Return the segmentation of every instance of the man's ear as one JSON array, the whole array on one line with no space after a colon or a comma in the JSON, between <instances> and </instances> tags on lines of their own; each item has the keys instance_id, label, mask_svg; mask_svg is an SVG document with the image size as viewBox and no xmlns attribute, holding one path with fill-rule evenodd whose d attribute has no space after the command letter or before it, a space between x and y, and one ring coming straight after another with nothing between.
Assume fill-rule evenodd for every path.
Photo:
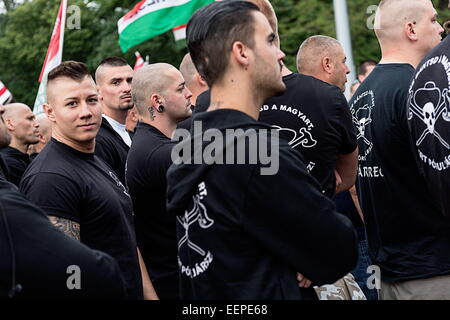
<instances>
[{"instance_id":1,"label":"man's ear","mask_svg":"<svg viewBox=\"0 0 450 320\"><path fill-rule=\"evenodd\" d=\"M15 128L14 121L10 119L5 119L4 121L9 132L10 131L14 131Z\"/></svg>"},{"instance_id":2,"label":"man's ear","mask_svg":"<svg viewBox=\"0 0 450 320\"><path fill-rule=\"evenodd\" d=\"M56 122L54 114L54 110L52 106L51 105L46 103L47 104L43 104L43 108L45 113L46 113L48 119L52 122Z\"/></svg>"},{"instance_id":3,"label":"man's ear","mask_svg":"<svg viewBox=\"0 0 450 320\"><path fill-rule=\"evenodd\" d=\"M331 59L329 57L325 56L326 57L323 57L321 62L323 70L327 73L330 74L332 73L332 66Z\"/></svg>"},{"instance_id":4,"label":"man's ear","mask_svg":"<svg viewBox=\"0 0 450 320\"><path fill-rule=\"evenodd\" d=\"M240 65L246 68L249 64L249 48L239 41L237 41L233 43L232 48L231 55L238 63Z\"/></svg>"},{"instance_id":5,"label":"man's ear","mask_svg":"<svg viewBox=\"0 0 450 320\"><path fill-rule=\"evenodd\" d=\"M164 102L161 97L160 95L153 93L150 98L150 103L149 107L151 106L157 109L159 105L164 104Z\"/></svg>"},{"instance_id":6,"label":"man's ear","mask_svg":"<svg viewBox=\"0 0 450 320\"><path fill-rule=\"evenodd\" d=\"M208 85L203 77L202 77L198 72L195 76L197 82L203 87L208 87Z\"/></svg>"},{"instance_id":7,"label":"man's ear","mask_svg":"<svg viewBox=\"0 0 450 320\"><path fill-rule=\"evenodd\" d=\"M415 32L416 23L414 20L413 22L409 22L404 25L404 31L408 39L412 40L413 41L417 41L418 39L418 37L416 31Z\"/></svg>"}]
</instances>

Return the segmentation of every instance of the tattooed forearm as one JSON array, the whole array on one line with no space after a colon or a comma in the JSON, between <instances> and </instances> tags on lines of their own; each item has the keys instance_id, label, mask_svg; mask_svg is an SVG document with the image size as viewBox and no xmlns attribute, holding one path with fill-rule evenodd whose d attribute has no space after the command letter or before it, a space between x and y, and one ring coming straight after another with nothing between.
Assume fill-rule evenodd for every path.
<instances>
[{"instance_id":1,"label":"tattooed forearm","mask_svg":"<svg viewBox=\"0 0 450 320\"><path fill-rule=\"evenodd\" d=\"M80 240L80 225L77 223L70 220L57 217L53 216L49 216L50 221L59 229L65 233L67 235L77 240Z\"/></svg>"}]
</instances>

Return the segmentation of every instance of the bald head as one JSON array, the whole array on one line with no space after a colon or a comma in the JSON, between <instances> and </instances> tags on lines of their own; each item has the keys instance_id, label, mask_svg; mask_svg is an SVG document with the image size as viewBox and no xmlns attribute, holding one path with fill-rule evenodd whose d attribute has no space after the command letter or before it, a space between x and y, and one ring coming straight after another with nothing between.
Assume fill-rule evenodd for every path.
<instances>
[{"instance_id":1,"label":"bald head","mask_svg":"<svg viewBox=\"0 0 450 320\"><path fill-rule=\"evenodd\" d=\"M176 68L169 64L163 63L157 63L145 66L137 70L134 75L132 82L131 91L132 97L139 115L144 116L148 113L149 99L153 93L163 95L167 87L173 80L172 74L179 71Z\"/></svg>"},{"instance_id":2,"label":"bald head","mask_svg":"<svg viewBox=\"0 0 450 320\"><path fill-rule=\"evenodd\" d=\"M40 114L36 116L36 121L38 122L39 126L39 130L40 134L44 137L47 143L51 136L51 123L46 114Z\"/></svg>"},{"instance_id":3,"label":"bald head","mask_svg":"<svg viewBox=\"0 0 450 320\"><path fill-rule=\"evenodd\" d=\"M187 53L183 58L183 59L180 65L180 72L182 73L183 77L186 82L186 84L189 88L193 86L192 85L195 79L195 77L198 73L197 69L196 69L191 57L189 53Z\"/></svg>"},{"instance_id":4,"label":"bald head","mask_svg":"<svg viewBox=\"0 0 450 320\"><path fill-rule=\"evenodd\" d=\"M314 75L320 72L321 62L324 57L335 57L338 52L343 49L339 42L335 39L327 36L318 35L316 36L312 36L308 38L303 42L299 48L297 55L297 68L300 74L301 73L310 75Z\"/></svg>"},{"instance_id":5,"label":"bald head","mask_svg":"<svg viewBox=\"0 0 450 320\"><path fill-rule=\"evenodd\" d=\"M26 105L22 103L12 103L4 106L4 112L3 117L5 121L8 120L16 121L21 118L26 114L31 113L31 109Z\"/></svg>"},{"instance_id":6,"label":"bald head","mask_svg":"<svg viewBox=\"0 0 450 320\"><path fill-rule=\"evenodd\" d=\"M403 40L403 36L405 24L409 23L418 24L425 16L425 12L428 7L432 6L431 0L382 0L378 7L375 18L375 33L378 39L382 43L394 43Z\"/></svg>"}]
</instances>

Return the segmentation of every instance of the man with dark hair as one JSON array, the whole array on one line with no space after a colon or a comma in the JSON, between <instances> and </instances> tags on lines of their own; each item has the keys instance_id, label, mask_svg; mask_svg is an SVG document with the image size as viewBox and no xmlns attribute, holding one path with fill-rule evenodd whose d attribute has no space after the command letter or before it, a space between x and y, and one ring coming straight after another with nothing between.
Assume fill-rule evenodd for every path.
<instances>
[{"instance_id":1,"label":"man with dark hair","mask_svg":"<svg viewBox=\"0 0 450 320\"><path fill-rule=\"evenodd\" d=\"M126 189L108 165L94 155L95 139L101 123L101 110L95 84L84 63L69 61L63 63L51 71L48 76L47 89L48 104L44 104L44 109L53 127L51 140L47 146L28 168L21 182L20 189L27 197L46 212L53 224L72 237L91 247L111 254L118 262L125 279L126 295L128 299L142 299L142 288L151 288L145 267L140 258L136 245L133 216L132 203Z\"/></svg>"},{"instance_id":2,"label":"man with dark hair","mask_svg":"<svg viewBox=\"0 0 450 320\"><path fill-rule=\"evenodd\" d=\"M123 281L116 261L108 255L91 249L57 230L50 222L44 212L30 202L10 183L0 178L0 299L10 298L27 299L74 299L78 298L91 299L95 298L106 299L119 299L124 297ZM4 112L4 107L0 105L0 147L8 146L10 139L9 134L2 116ZM77 281L69 281L77 272L82 277Z\"/></svg>"},{"instance_id":3,"label":"man with dark hair","mask_svg":"<svg viewBox=\"0 0 450 320\"><path fill-rule=\"evenodd\" d=\"M360 83L362 83L377 65L377 62L373 60L369 59L367 59L360 63L358 71L358 79Z\"/></svg>"},{"instance_id":4,"label":"man with dark hair","mask_svg":"<svg viewBox=\"0 0 450 320\"><path fill-rule=\"evenodd\" d=\"M359 164L357 188L362 210L364 214L370 255L373 263L380 267L381 279L380 298L384 300L439 299L450 299L450 223L440 209L418 168L408 131L407 96L414 70L426 54L440 42L443 29L437 21L437 13L430 0L381 0L376 15L377 26L375 32L381 47L382 57L379 63L357 90L350 103L353 120L358 132Z\"/></svg>"},{"instance_id":5,"label":"man with dark hair","mask_svg":"<svg viewBox=\"0 0 450 320\"><path fill-rule=\"evenodd\" d=\"M284 55L274 43L276 36L268 21L254 4L244 1L224 1L213 3L197 11L188 22L187 41L190 54L197 68L211 89L211 103L208 111L197 115L193 124L193 137L185 136L185 140L174 148L175 163L168 170L168 212L177 215L177 223L181 292L181 297L187 299L318 299L310 284L332 283L350 271L356 262L356 237L350 222L344 217L335 212L332 202L322 195L317 181L308 174L299 154L286 143L277 139L277 131L257 121L263 100L286 90L282 78L282 60ZM247 159L256 157L250 146L263 146L274 158L270 168L265 168L261 157L249 163L234 164L234 158ZM215 143L210 143L212 135L221 145L218 150ZM201 150L213 151L202 159ZM221 164L225 153L227 157L227 164ZM247 138L253 142L246 145Z\"/></svg>"},{"instance_id":6,"label":"man with dark hair","mask_svg":"<svg viewBox=\"0 0 450 320\"><path fill-rule=\"evenodd\" d=\"M106 57L99 65L95 74L95 79L102 108L102 121L100 129L96 138L96 143L95 154L104 160L114 171L122 183L125 183L125 165L127 154L131 145L131 138L126 128L126 119L128 114L128 110L132 109L133 103L131 96L131 83L133 75L133 70L124 58L116 57Z\"/></svg>"},{"instance_id":7,"label":"man with dark hair","mask_svg":"<svg viewBox=\"0 0 450 320\"><path fill-rule=\"evenodd\" d=\"M27 152L30 145L36 144L39 141L38 134L39 125L36 120L35 116L27 105L20 103L14 103L4 106L5 111L3 117L11 137L11 143L0 150L1 155L6 164L9 178L9 181L17 185L18 187L23 174L32 160Z\"/></svg>"},{"instance_id":8,"label":"man with dark hair","mask_svg":"<svg viewBox=\"0 0 450 320\"><path fill-rule=\"evenodd\" d=\"M166 207L167 195L166 172L172 163L171 154L174 144L171 140L172 135L176 128L178 123L191 115L190 102L191 93L187 86L180 72L173 66L163 63L158 63L142 67L135 74L132 84L132 95L140 120L136 130L133 144L128 155L126 177L136 216L136 227L138 243L156 291L160 299L179 299L179 284L176 233L176 221L175 216L167 214Z\"/></svg>"}]
</instances>

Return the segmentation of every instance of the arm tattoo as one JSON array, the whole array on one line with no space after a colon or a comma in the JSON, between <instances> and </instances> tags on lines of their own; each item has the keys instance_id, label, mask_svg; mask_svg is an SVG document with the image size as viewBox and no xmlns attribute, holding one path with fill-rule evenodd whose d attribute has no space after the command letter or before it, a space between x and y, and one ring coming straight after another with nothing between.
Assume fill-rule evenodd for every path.
<instances>
[{"instance_id":1,"label":"arm tattoo","mask_svg":"<svg viewBox=\"0 0 450 320\"><path fill-rule=\"evenodd\" d=\"M49 216L49 218L53 225L55 226L62 231L67 235L77 240L80 240L80 224L67 219L65 219L53 216Z\"/></svg>"}]
</instances>

